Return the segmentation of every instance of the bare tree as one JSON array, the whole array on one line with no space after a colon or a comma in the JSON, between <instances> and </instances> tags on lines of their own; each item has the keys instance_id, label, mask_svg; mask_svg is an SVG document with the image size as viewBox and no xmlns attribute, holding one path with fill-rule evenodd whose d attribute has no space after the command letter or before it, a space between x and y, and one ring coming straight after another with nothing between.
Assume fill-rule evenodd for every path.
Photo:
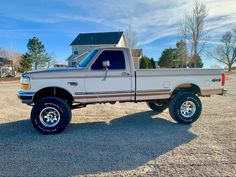
<instances>
[{"instance_id":1,"label":"bare tree","mask_svg":"<svg viewBox=\"0 0 236 177\"><path fill-rule=\"evenodd\" d=\"M20 66L21 56L20 55L16 55L14 61L13 59L13 64L16 70L18 71L18 70Z\"/></svg>"},{"instance_id":2,"label":"bare tree","mask_svg":"<svg viewBox=\"0 0 236 177\"><path fill-rule=\"evenodd\" d=\"M8 58L8 51L2 48L0 48L0 57L7 58Z\"/></svg>"},{"instance_id":3,"label":"bare tree","mask_svg":"<svg viewBox=\"0 0 236 177\"><path fill-rule=\"evenodd\" d=\"M207 40L207 36L205 30L205 20L208 14L208 11L205 3L196 1L193 9L190 13L186 13L183 18L183 19L179 24L179 30L184 41L189 45L188 47L190 51L190 57L191 61L194 65L194 67L196 67L198 62L198 57L202 50L203 50Z\"/></svg>"},{"instance_id":4,"label":"bare tree","mask_svg":"<svg viewBox=\"0 0 236 177\"><path fill-rule=\"evenodd\" d=\"M214 59L221 63L226 64L228 68L228 71L231 72L233 64L236 63L236 28L231 31L227 31L222 37L221 42L221 44L215 49L216 50L211 53L208 52L208 56L209 56Z\"/></svg>"},{"instance_id":5,"label":"bare tree","mask_svg":"<svg viewBox=\"0 0 236 177\"><path fill-rule=\"evenodd\" d=\"M137 43L136 36L132 29L131 23L128 28L125 32L125 38L126 46L131 49L134 48L135 48L135 47Z\"/></svg>"},{"instance_id":6,"label":"bare tree","mask_svg":"<svg viewBox=\"0 0 236 177\"><path fill-rule=\"evenodd\" d=\"M49 58L47 65L47 68L54 67L55 64L57 64L57 60L53 58Z\"/></svg>"},{"instance_id":7,"label":"bare tree","mask_svg":"<svg viewBox=\"0 0 236 177\"><path fill-rule=\"evenodd\" d=\"M6 58L13 61L13 64L15 68L18 68L19 66L19 61L21 58L20 59L21 54L17 52L11 51L1 48L0 49L0 57Z\"/></svg>"},{"instance_id":8,"label":"bare tree","mask_svg":"<svg viewBox=\"0 0 236 177\"><path fill-rule=\"evenodd\" d=\"M16 52L7 50L2 48L0 48L0 57L6 58L14 61L16 59L20 56L20 54Z\"/></svg>"},{"instance_id":9,"label":"bare tree","mask_svg":"<svg viewBox=\"0 0 236 177\"><path fill-rule=\"evenodd\" d=\"M11 60L6 64L4 65L9 67L8 68L12 67L11 68L11 70L8 70L7 74L15 75L15 71L17 70L19 66L20 54L16 52L11 51L1 48L0 49L0 57L5 58ZM1 66L0 67L0 73L2 72L1 69L1 67L5 66L3 65Z\"/></svg>"}]
</instances>

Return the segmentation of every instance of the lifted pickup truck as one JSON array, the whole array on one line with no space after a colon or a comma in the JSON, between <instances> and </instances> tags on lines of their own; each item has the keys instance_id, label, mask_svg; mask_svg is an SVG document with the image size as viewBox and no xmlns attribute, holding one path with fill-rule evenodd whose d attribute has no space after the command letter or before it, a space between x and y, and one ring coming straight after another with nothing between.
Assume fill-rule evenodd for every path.
<instances>
[{"instance_id":1,"label":"lifted pickup truck","mask_svg":"<svg viewBox=\"0 0 236 177\"><path fill-rule=\"evenodd\" d=\"M71 109L80 108L90 104L101 103L132 102L146 102L150 109L160 112L169 107L169 111L172 118L176 121L183 124L190 124L196 121L200 116L202 109L202 105L198 96L209 96L213 94L223 95L224 91L223 87L225 82L225 76L222 69L141 69L135 70L129 49L125 48L102 48L91 51L80 63L77 68L61 68L26 72L22 74L21 83L22 90L17 94L24 104L33 105L31 116L31 121L36 130L44 134L54 134L62 132L71 121Z\"/></svg>"}]
</instances>

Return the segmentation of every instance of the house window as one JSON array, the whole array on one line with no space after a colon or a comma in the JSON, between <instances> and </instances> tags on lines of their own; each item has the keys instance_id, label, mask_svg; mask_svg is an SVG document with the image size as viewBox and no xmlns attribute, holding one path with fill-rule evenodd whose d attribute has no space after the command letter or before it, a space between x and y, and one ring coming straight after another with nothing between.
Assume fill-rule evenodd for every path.
<instances>
[{"instance_id":1,"label":"house window","mask_svg":"<svg viewBox=\"0 0 236 177\"><path fill-rule=\"evenodd\" d=\"M123 52L124 51L103 51L98 57L94 63L93 64L91 68L91 69L96 70L102 70L103 68L102 64L104 60L105 61L109 61L110 62L110 66L109 69L125 69L125 58Z\"/></svg>"},{"instance_id":2,"label":"house window","mask_svg":"<svg viewBox=\"0 0 236 177\"><path fill-rule=\"evenodd\" d=\"M78 55L78 48L75 48L74 51L74 55Z\"/></svg>"},{"instance_id":3,"label":"house window","mask_svg":"<svg viewBox=\"0 0 236 177\"><path fill-rule=\"evenodd\" d=\"M76 62L72 62L72 67L75 67L77 63Z\"/></svg>"}]
</instances>

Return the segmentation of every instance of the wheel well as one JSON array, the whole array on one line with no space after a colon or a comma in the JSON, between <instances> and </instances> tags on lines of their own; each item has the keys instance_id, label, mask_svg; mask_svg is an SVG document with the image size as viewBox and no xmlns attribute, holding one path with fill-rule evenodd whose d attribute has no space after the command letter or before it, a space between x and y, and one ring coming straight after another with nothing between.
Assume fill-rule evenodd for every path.
<instances>
[{"instance_id":1,"label":"wheel well","mask_svg":"<svg viewBox=\"0 0 236 177\"><path fill-rule=\"evenodd\" d=\"M201 95L201 91L199 87L200 86L198 86L194 84L181 84L183 85L179 85L177 88L176 87L172 93L172 95L178 94L180 92L190 92L196 94Z\"/></svg>"},{"instance_id":2,"label":"wheel well","mask_svg":"<svg viewBox=\"0 0 236 177\"><path fill-rule=\"evenodd\" d=\"M60 98L64 100L71 106L74 100L73 96L66 90L61 88L55 87L46 87L48 88L44 88L36 92L33 98L33 102L35 103L41 99L47 97L54 96Z\"/></svg>"}]
</instances>

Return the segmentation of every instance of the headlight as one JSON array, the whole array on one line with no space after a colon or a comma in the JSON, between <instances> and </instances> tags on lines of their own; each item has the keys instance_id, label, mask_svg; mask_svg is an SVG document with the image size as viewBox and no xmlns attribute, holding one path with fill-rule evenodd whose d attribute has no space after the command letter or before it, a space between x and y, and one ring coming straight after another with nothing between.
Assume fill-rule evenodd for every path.
<instances>
[{"instance_id":1,"label":"headlight","mask_svg":"<svg viewBox=\"0 0 236 177\"><path fill-rule=\"evenodd\" d=\"M30 78L28 77L21 77L21 88L24 89L29 89L30 87Z\"/></svg>"}]
</instances>

